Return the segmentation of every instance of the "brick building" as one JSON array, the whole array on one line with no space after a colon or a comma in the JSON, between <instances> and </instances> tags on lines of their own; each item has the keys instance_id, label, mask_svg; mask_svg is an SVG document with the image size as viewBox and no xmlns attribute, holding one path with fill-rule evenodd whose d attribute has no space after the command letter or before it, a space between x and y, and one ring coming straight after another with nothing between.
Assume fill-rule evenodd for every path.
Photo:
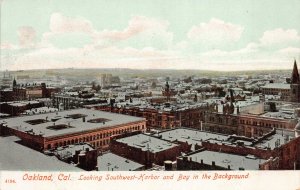
<instances>
[{"instance_id":1,"label":"brick building","mask_svg":"<svg viewBox=\"0 0 300 190\"><path fill-rule=\"evenodd\" d=\"M185 159L184 156L177 158L177 166L179 170L222 170L233 169L237 170L241 168L254 170L261 169L300 169L300 137L292 131L277 130L274 128L260 137L252 138L235 135L226 135L213 132L201 131L195 129L181 128L155 134L162 139L171 142L181 142L186 143L191 146L192 151L187 154ZM300 122L299 125L297 129L300 128ZM240 162L245 161L245 164Z\"/></svg>"},{"instance_id":2,"label":"brick building","mask_svg":"<svg viewBox=\"0 0 300 190\"><path fill-rule=\"evenodd\" d=\"M18 117L18 119L12 118L6 119L1 121L1 134L12 134L19 137L23 143L38 150L45 150L82 142L90 143L95 148L105 149L109 147L110 139L112 136L125 133L129 133L135 131L146 131L146 123L145 119L136 117L86 109L77 109L73 110L51 113L28 116Z\"/></svg>"},{"instance_id":3,"label":"brick building","mask_svg":"<svg viewBox=\"0 0 300 190\"><path fill-rule=\"evenodd\" d=\"M246 156L235 154L230 154L221 152L205 150L204 148L199 150L191 153L177 158L177 169L180 170L259 170L268 163L270 165L271 160L260 159L255 158L251 156ZM271 162L274 163L274 161Z\"/></svg>"},{"instance_id":4,"label":"brick building","mask_svg":"<svg viewBox=\"0 0 300 190\"><path fill-rule=\"evenodd\" d=\"M264 86L260 87L262 88L262 93L266 95L280 95L280 99L284 101L288 101L290 100L290 96L291 92L290 84L280 83L269 83Z\"/></svg>"},{"instance_id":5,"label":"brick building","mask_svg":"<svg viewBox=\"0 0 300 190\"><path fill-rule=\"evenodd\" d=\"M209 108L205 102L201 104L191 105L168 105L164 107L159 107L148 105L142 106L122 106L118 107L107 104L103 104L88 106L91 108L98 110L110 112L117 113L145 118L147 122L147 129L153 128L160 129L169 129L183 126L187 126L191 128L201 128L201 123L204 119L204 114Z\"/></svg>"},{"instance_id":6,"label":"brick building","mask_svg":"<svg viewBox=\"0 0 300 190\"><path fill-rule=\"evenodd\" d=\"M278 118L270 118L261 116L257 116L248 114L243 114L239 116L238 123L239 123L238 130L238 135L243 135L247 137L257 137L267 133L273 129L273 128L280 129L288 130L292 130L295 128L296 122L295 120Z\"/></svg>"},{"instance_id":7,"label":"brick building","mask_svg":"<svg viewBox=\"0 0 300 190\"><path fill-rule=\"evenodd\" d=\"M241 137L242 136L230 136L225 142L217 140L211 139L201 143L201 145L196 145L196 149L204 148L207 150L232 154L243 155L243 156L252 155L256 158L260 158L266 160L278 158L278 164L276 168L273 167L273 169L300 169L300 148L299 146L300 142L300 138L287 135L282 132L277 132L274 130L257 139ZM264 168L268 168L267 164Z\"/></svg>"},{"instance_id":8,"label":"brick building","mask_svg":"<svg viewBox=\"0 0 300 190\"><path fill-rule=\"evenodd\" d=\"M114 153L121 156L135 161L146 166L146 168L150 168L154 164L163 165L165 160L176 160L176 157L180 155L182 151L183 152L188 152L192 146L185 143L177 143L177 144L154 137L143 134L135 134L137 135L126 136L122 136L116 137L112 140L110 149Z\"/></svg>"},{"instance_id":9,"label":"brick building","mask_svg":"<svg viewBox=\"0 0 300 190\"><path fill-rule=\"evenodd\" d=\"M14 79L12 88L8 88L6 89L0 90L0 102L16 101L27 100L33 100L39 98L50 98L53 94L54 93L60 92L60 88L52 87L47 87L45 83L38 84L34 84L30 86L20 85L17 84L15 80Z\"/></svg>"},{"instance_id":10,"label":"brick building","mask_svg":"<svg viewBox=\"0 0 300 190\"><path fill-rule=\"evenodd\" d=\"M11 116L17 116L21 114L26 110L28 110L36 108L43 107L44 105L44 103L43 102L35 101L19 101L17 102L6 102L0 103L0 113L5 113L10 115Z\"/></svg>"}]
</instances>

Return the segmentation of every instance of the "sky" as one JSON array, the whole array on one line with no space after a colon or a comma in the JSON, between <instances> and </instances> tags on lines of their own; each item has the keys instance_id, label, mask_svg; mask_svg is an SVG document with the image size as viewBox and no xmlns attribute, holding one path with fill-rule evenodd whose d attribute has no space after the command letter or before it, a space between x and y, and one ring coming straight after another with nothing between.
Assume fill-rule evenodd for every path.
<instances>
[{"instance_id":1,"label":"sky","mask_svg":"<svg viewBox=\"0 0 300 190\"><path fill-rule=\"evenodd\" d=\"M87 1L77 0L0 0L1 11L0 60L0 70L16 70L62 68L121 68L144 69L179 69L229 71L252 70L291 69L295 58L299 63L300 57L300 0L167 0L91 0Z\"/></svg>"}]
</instances>

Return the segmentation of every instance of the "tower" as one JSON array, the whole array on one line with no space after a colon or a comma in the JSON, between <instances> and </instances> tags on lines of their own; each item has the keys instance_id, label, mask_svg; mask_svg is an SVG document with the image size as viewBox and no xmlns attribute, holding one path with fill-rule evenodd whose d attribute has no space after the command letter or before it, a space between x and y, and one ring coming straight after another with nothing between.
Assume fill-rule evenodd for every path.
<instances>
[{"instance_id":1,"label":"tower","mask_svg":"<svg viewBox=\"0 0 300 190\"><path fill-rule=\"evenodd\" d=\"M13 87L14 89L17 85L16 79L14 77L13 82Z\"/></svg>"},{"instance_id":2,"label":"tower","mask_svg":"<svg viewBox=\"0 0 300 190\"><path fill-rule=\"evenodd\" d=\"M300 79L298 70L296 60L294 61L294 65L291 78L291 86L290 84L291 90L291 101L294 102L300 102Z\"/></svg>"},{"instance_id":3,"label":"tower","mask_svg":"<svg viewBox=\"0 0 300 190\"><path fill-rule=\"evenodd\" d=\"M171 100L170 99L170 87L168 82L167 80L165 87L165 96L167 96L167 101Z\"/></svg>"}]
</instances>

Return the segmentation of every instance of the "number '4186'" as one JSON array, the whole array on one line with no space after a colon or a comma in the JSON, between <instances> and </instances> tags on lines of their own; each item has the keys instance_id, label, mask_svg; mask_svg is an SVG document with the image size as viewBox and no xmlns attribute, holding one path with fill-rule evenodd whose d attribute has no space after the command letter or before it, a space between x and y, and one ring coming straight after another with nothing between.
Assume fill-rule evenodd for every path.
<instances>
[{"instance_id":1,"label":"number '4186'","mask_svg":"<svg viewBox=\"0 0 300 190\"><path fill-rule=\"evenodd\" d=\"M7 179L6 178L5 183L16 183L15 179Z\"/></svg>"}]
</instances>

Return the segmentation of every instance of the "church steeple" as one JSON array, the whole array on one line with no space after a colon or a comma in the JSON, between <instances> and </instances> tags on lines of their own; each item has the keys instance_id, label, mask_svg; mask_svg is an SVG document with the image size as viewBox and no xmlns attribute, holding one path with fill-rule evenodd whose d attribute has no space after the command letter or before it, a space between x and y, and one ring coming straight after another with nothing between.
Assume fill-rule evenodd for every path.
<instances>
[{"instance_id":1,"label":"church steeple","mask_svg":"<svg viewBox=\"0 0 300 190\"><path fill-rule=\"evenodd\" d=\"M296 60L294 61L294 65L291 78L291 82L292 84L296 84L300 83L300 79L298 70Z\"/></svg>"}]
</instances>

